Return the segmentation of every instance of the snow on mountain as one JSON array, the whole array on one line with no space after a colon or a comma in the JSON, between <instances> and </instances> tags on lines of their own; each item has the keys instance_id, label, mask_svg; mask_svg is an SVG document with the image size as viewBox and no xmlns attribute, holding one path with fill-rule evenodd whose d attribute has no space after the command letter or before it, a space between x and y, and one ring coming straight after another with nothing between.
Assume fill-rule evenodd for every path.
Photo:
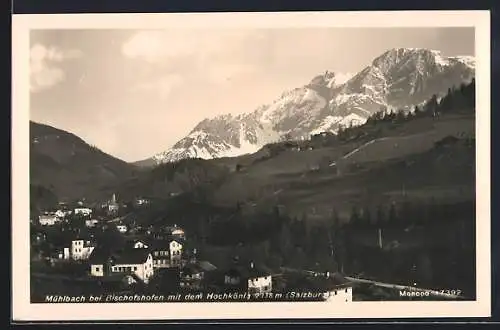
<instances>
[{"instance_id":1,"label":"snow on mountain","mask_svg":"<svg viewBox=\"0 0 500 330\"><path fill-rule=\"evenodd\" d=\"M236 156L255 152L268 143L277 141L286 135L295 139L303 139L315 134L327 131L336 132L339 127L363 124L371 114L382 109L412 109L414 105L423 103L434 94L439 95L447 91L449 87L471 80L475 73L475 59L470 56L459 56L447 57L438 51L418 48L393 48L375 58L372 63L356 74L337 74L328 71L313 78L308 84L285 92L271 103L261 106L252 112L236 116L230 115L220 115L201 121L187 136L176 143L171 149L153 156L156 163L170 162L185 158L201 158L206 159Z\"/></svg>"}]
</instances>

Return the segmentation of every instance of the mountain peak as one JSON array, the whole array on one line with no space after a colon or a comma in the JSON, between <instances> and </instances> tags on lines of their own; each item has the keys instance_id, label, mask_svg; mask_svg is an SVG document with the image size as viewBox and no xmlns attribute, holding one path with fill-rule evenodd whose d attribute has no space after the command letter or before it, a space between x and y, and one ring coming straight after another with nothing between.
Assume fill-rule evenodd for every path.
<instances>
[{"instance_id":1,"label":"mountain peak","mask_svg":"<svg viewBox=\"0 0 500 330\"><path fill-rule=\"evenodd\" d=\"M313 78L307 86L312 87L323 87L332 88L341 85L351 78L353 75L349 73L340 73L327 70L322 74L318 75Z\"/></svg>"},{"instance_id":2,"label":"mountain peak","mask_svg":"<svg viewBox=\"0 0 500 330\"><path fill-rule=\"evenodd\" d=\"M371 64L355 75L340 73L327 70L317 75L307 84L285 91L274 100L263 105L251 112L233 116L229 114L216 116L202 121L185 137L168 150L154 157L156 162L175 161L182 158L214 158L235 156L256 151L266 144L274 142L285 136L294 139L308 138L312 134L320 132L336 132L340 127L363 124L370 115L382 108L391 109L407 109L425 101L435 94L446 92L449 87L468 81L474 76L474 58L465 56L445 57L439 51L421 48L400 48L388 50L373 60Z\"/></svg>"},{"instance_id":3,"label":"mountain peak","mask_svg":"<svg viewBox=\"0 0 500 330\"><path fill-rule=\"evenodd\" d=\"M470 56L462 56L448 57L443 55L441 51L432 49L420 48L406 48L401 47L397 48L393 48L388 50L373 60L372 65L380 69L385 72L389 69L400 64L411 63L419 68L423 62L440 67L446 67L455 64L459 62L473 69L475 65L474 57Z\"/></svg>"}]
</instances>

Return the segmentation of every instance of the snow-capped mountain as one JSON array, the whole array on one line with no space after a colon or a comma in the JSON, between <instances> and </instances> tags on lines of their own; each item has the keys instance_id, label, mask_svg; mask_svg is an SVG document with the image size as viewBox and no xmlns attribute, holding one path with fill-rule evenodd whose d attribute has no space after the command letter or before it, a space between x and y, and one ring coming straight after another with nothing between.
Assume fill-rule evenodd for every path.
<instances>
[{"instance_id":1,"label":"snow-capped mountain","mask_svg":"<svg viewBox=\"0 0 500 330\"><path fill-rule=\"evenodd\" d=\"M329 131L334 132L341 126L358 125L364 123L371 114L382 109L408 109L427 100L434 94L442 94L452 87L471 80L475 73L475 61L473 57L467 56L445 57L439 51L424 49L396 48L387 51L373 60L371 64L355 75L338 75L328 71L315 77L307 85L284 92L279 98L248 113L236 116L229 115L221 115L201 121L187 136L179 141L170 149L152 157L156 163L170 162L185 158L201 158L206 159L235 156L255 152L267 143L275 142L285 135L295 139L307 138L312 134Z\"/></svg>"}]
</instances>

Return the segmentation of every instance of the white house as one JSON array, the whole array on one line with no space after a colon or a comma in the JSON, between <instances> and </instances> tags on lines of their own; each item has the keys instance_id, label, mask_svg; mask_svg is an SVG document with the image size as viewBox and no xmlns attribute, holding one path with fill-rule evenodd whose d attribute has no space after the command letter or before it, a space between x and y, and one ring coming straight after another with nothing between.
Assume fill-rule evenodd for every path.
<instances>
[{"instance_id":1,"label":"white house","mask_svg":"<svg viewBox=\"0 0 500 330\"><path fill-rule=\"evenodd\" d=\"M61 219L65 218L65 217L70 215L71 213L71 211L69 210L58 209L55 213L56 216Z\"/></svg>"},{"instance_id":2,"label":"white house","mask_svg":"<svg viewBox=\"0 0 500 330\"><path fill-rule=\"evenodd\" d=\"M201 266L196 263L190 263L183 267L180 272L180 280L179 284L181 288L192 289L199 289L203 280L205 271Z\"/></svg>"},{"instance_id":3,"label":"white house","mask_svg":"<svg viewBox=\"0 0 500 330\"><path fill-rule=\"evenodd\" d=\"M60 220L56 215L52 213L47 213L49 214L43 214L39 216L39 223L43 226L52 226L59 222L60 222Z\"/></svg>"},{"instance_id":4,"label":"white house","mask_svg":"<svg viewBox=\"0 0 500 330\"><path fill-rule=\"evenodd\" d=\"M352 284L344 278L338 274L334 274L326 273L325 276L318 277L311 281L310 285L308 287L310 290L323 292L323 299L327 302L331 302L335 303L340 302L352 302Z\"/></svg>"},{"instance_id":5,"label":"white house","mask_svg":"<svg viewBox=\"0 0 500 330\"><path fill-rule=\"evenodd\" d=\"M170 261L170 265L173 266L177 266L181 264L182 258L183 245L178 241L176 240L171 240L169 243Z\"/></svg>"},{"instance_id":6,"label":"white house","mask_svg":"<svg viewBox=\"0 0 500 330\"><path fill-rule=\"evenodd\" d=\"M99 222L99 220L95 219L89 219L85 220L85 224L87 228L88 227L91 228L96 226Z\"/></svg>"},{"instance_id":7,"label":"white house","mask_svg":"<svg viewBox=\"0 0 500 330\"><path fill-rule=\"evenodd\" d=\"M76 215L80 214L81 215L88 216L92 214L92 209L84 207L80 207L82 208L75 208L73 212Z\"/></svg>"},{"instance_id":8,"label":"white house","mask_svg":"<svg viewBox=\"0 0 500 330\"><path fill-rule=\"evenodd\" d=\"M88 260L93 251L95 247L94 243L87 239L76 239L71 241L71 246L68 248L64 248L63 257L65 259L82 260Z\"/></svg>"},{"instance_id":9,"label":"white house","mask_svg":"<svg viewBox=\"0 0 500 330\"><path fill-rule=\"evenodd\" d=\"M149 200L148 200L144 198L139 198L141 197L137 198L136 199L135 201L138 206L140 206L144 205L149 204Z\"/></svg>"},{"instance_id":10,"label":"white house","mask_svg":"<svg viewBox=\"0 0 500 330\"><path fill-rule=\"evenodd\" d=\"M145 241L141 240L135 240L130 243L132 243L132 247L136 249L139 248L146 248L146 249L148 248L148 244Z\"/></svg>"},{"instance_id":11,"label":"white house","mask_svg":"<svg viewBox=\"0 0 500 330\"><path fill-rule=\"evenodd\" d=\"M175 238L183 239L185 238L185 234L184 230L176 225L169 227L167 227L167 230L168 234Z\"/></svg>"},{"instance_id":12,"label":"white house","mask_svg":"<svg viewBox=\"0 0 500 330\"><path fill-rule=\"evenodd\" d=\"M119 225L116 225L117 230L121 233L126 233L128 229L126 225L121 224L117 224Z\"/></svg>"},{"instance_id":13,"label":"white house","mask_svg":"<svg viewBox=\"0 0 500 330\"><path fill-rule=\"evenodd\" d=\"M225 273L224 278L224 284L230 287L236 287L244 290L251 294L268 292L272 292L272 276L271 272L263 267L256 267L252 261L248 266L236 266Z\"/></svg>"},{"instance_id":14,"label":"white house","mask_svg":"<svg viewBox=\"0 0 500 330\"><path fill-rule=\"evenodd\" d=\"M123 251L119 254L110 254L106 256L100 255L92 256L90 262L90 272L92 276L99 277L110 275L123 273L124 274L129 274L145 283L149 282L150 278L154 275L153 260L151 253L146 249L130 249Z\"/></svg>"},{"instance_id":15,"label":"white house","mask_svg":"<svg viewBox=\"0 0 500 330\"><path fill-rule=\"evenodd\" d=\"M176 240L157 240L147 241L137 240L132 243L133 248L138 249L147 249L152 252L153 260L153 264L155 268L164 268L177 267L182 264L183 248L183 244Z\"/></svg>"},{"instance_id":16,"label":"white house","mask_svg":"<svg viewBox=\"0 0 500 330\"><path fill-rule=\"evenodd\" d=\"M175 239L184 240L185 238L185 232L182 228L177 226L178 225L174 225L172 226L162 227L158 227L150 226L147 231L147 234L155 239L162 240Z\"/></svg>"},{"instance_id":17,"label":"white house","mask_svg":"<svg viewBox=\"0 0 500 330\"><path fill-rule=\"evenodd\" d=\"M323 295L324 298L326 302L352 302L352 286L348 285L346 286L341 286L329 289Z\"/></svg>"}]
</instances>

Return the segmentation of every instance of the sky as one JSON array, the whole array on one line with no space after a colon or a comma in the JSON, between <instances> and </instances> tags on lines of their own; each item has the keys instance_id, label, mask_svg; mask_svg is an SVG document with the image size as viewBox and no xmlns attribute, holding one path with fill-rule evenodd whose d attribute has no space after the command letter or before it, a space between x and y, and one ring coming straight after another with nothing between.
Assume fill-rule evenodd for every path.
<instances>
[{"instance_id":1,"label":"sky","mask_svg":"<svg viewBox=\"0 0 500 330\"><path fill-rule=\"evenodd\" d=\"M189 133L197 123L205 118L227 113L237 114L251 111L278 98L284 91L305 85L314 77L328 70L340 76L357 73L370 64L373 59L389 49L399 47L438 49L446 56L474 55L474 28L300 28L248 29L190 29L148 30L60 30L32 30L30 34L30 119L74 133L89 143L114 156L130 162L144 159L167 149Z\"/></svg>"}]
</instances>

